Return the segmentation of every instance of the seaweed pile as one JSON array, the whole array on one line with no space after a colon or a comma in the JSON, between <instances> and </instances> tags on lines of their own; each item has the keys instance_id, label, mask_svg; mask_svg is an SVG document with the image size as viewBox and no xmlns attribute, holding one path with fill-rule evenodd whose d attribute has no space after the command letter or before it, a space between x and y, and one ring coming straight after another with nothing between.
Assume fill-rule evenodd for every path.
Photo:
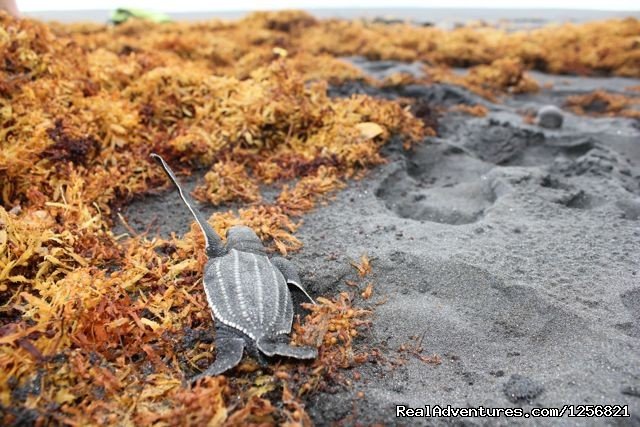
<instances>
[{"instance_id":1,"label":"seaweed pile","mask_svg":"<svg viewBox=\"0 0 640 427\"><path fill-rule=\"evenodd\" d=\"M445 81L448 65L474 66L465 83L490 96L499 91L522 92L536 89L525 69L536 68L551 71L640 75L639 21L630 20L557 27L530 33L506 33L490 28L463 28L448 32L432 28L337 21L319 21L301 12L255 13L238 22L168 23L129 22L116 27L88 24L45 24L0 13L0 156L0 412L3 424L55 422L77 425L105 423L174 425L275 423L310 424L303 403L304 395L347 380L339 370L380 356L374 349L356 349L352 342L369 323L365 300L372 294L370 283L361 294L343 293L318 300L319 306L307 306L310 314L294 325L294 341L320 346L320 357L311 364L279 364L264 372L247 358L233 376L210 378L191 388L183 386L184 377L204 369L213 359L212 322L200 283L205 259L202 236L195 226L184 237L115 236L112 229L117 208L166 184L163 172L149 159L149 152L160 153L183 174L196 167L208 170L193 195L213 205L240 204L240 210L214 214L209 220L221 235L233 224L243 223L255 229L272 250L285 254L302 248L294 233L304 213L374 165L384 162L379 149L397 134L407 149L435 131L411 113L411 105L362 95L334 99L327 95L328 85L358 78L378 85L336 56L359 54L373 58L422 60L439 69ZM261 185L276 185L280 192L273 203L263 200ZM364 258L358 269L364 277L370 267Z\"/></svg>"},{"instance_id":2,"label":"seaweed pile","mask_svg":"<svg viewBox=\"0 0 640 427\"><path fill-rule=\"evenodd\" d=\"M300 38L300 45L304 50L319 53L328 52L334 55L361 55L371 59L391 59L409 61L419 60L431 65L458 67L470 67L486 65L505 58L516 59L522 63L525 69L534 69L556 74L582 74L586 75L609 74L632 77L640 76L640 50L637 37L640 32L640 21L633 18L592 22L578 25L570 24L554 25L531 31L507 32L501 29L483 25L465 26L449 31L433 27L421 27L408 24L389 25L369 22L326 21L305 31Z\"/></svg>"},{"instance_id":3,"label":"seaweed pile","mask_svg":"<svg viewBox=\"0 0 640 427\"><path fill-rule=\"evenodd\" d=\"M640 105L640 100L636 97L618 93L612 93L602 90L598 90L584 95L576 95L567 97L566 103L567 107L577 114L583 115L600 116L616 116L640 119L640 111L636 106Z\"/></svg>"}]
</instances>

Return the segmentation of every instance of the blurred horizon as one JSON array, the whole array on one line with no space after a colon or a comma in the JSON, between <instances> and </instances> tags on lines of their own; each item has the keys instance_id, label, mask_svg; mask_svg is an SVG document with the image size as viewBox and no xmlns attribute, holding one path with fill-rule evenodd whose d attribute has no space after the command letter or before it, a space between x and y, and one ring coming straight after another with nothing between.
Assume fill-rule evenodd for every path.
<instances>
[{"instance_id":1,"label":"blurred horizon","mask_svg":"<svg viewBox=\"0 0 640 427\"><path fill-rule=\"evenodd\" d=\"M640 11L607 11L564 9L518 9L458 8L353 8L341 7L343 8L299 8L320 19L358 19L411 22L423 25L434 25L445 29L472 22L483 22L490 25L506 25L513 30L533 29L553 23L580 23L605 19L633 17L640 19ZM47 21L72 22L108 22L115 7L102 9L55 10L43 11L22 11L23 16ZM185 21L203 21L211 19L233 20L242 18L254 10L230 10L172 11L160 10L174 20ZM145 9L155 11L158 9Z\"/></svg>"},{"instance_id":2,"label":"blurred horizon","mask_svg":"<svg viewBox=\"0 0 640 427\"><path fill-rule=\"evenodd\" d=\"M578 0L540 0L536 1L526 0L515 2L503 0L488 0L481 3L465 0L439 0L426 2L414 0L403 0L392 2L385 0L339 0L305 0L301 1L283 0L269 2L267 7L265 1L245 0L237 0L232 2L208 4L194 0L185 0L178 2L163 0L158 1L142 0L130 0L119 4L112 1L100 0L89 2L77 0L64 0L53 2L46 0L40 0L22 1L18 0L18 5L21 11L26 12L64 11L99 10L112 10L119 7L137 8L155 11L172 12L234 12L258 10L306 9L315 10L338 9L426 9L521 10L578 10L593 11L597 10L610 11L640 11L640 2L628 0L612 0L603 4L594 2L586 2Z\"/></svg>"}]
</instances>

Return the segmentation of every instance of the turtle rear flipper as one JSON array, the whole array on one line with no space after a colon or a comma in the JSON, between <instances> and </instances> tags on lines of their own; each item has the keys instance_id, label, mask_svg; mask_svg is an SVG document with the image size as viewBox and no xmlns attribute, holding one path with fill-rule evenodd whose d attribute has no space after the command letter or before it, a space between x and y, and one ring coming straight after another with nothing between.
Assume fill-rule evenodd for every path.
<instances>
[{"instance_id":1,"label":"turtle rear flipper","mask_svg":"<svg viewBox=\"0 0 640 427\"><path fill-rule=\"evenodd\" d=\"M256 344L259 350L268 356L282 356L300 359L311 359L316 358L318 353L316 348L304 346L300 347L294 347L287 343L277 341L277 339L269 337L261 337L257 340Z\"/></svg>"},{"instance_id":2,"label":"turtle rear flipper","mask_svg":"<svg viewBox=\"0 0 640 427\"><path fill-rule=\"evenodd\" d=\"M213 364L208 367L205 371L193 377L190 382L193 383L202 378L208 376L216 376L236 366L242 359L245 342L243 338L239 337L222 337L216 339L216 358Z\"/></svg>"}]
</instances>

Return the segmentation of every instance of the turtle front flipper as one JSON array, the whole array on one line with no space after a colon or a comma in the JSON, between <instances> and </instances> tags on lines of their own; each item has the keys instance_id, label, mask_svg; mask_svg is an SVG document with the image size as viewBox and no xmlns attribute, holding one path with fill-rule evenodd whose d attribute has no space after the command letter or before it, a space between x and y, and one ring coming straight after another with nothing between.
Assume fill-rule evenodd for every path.
<instances>
[{"instance_id":1,"label":"turtle front flipper","mask_svg":"<svg viewBox=\"0 0 640 427\"><path fill-rule=\"evenodd\" d=\"M262 336L255 342L259 350L269 357L276 356L281 356L299 359L313 359L317 357L318 353L316 348L306 346L296 347L284 342L280 342L275 338Z\"/></svg>"},{"instance_id":2,"label":"turtle front flipper","mask_svg":"<svg viewBox=\"0 0 640 427\"><path fill-rule=\"evenodd\" d=\"M196 220L200 227L205 237L206 252L209 257L216 257L224 255L226 251L225 250L221 239L212 227L211 227L202 214L197 208L195 203L191 198L188 193L184 192L179 183L176 177L171 169L161 156L151 152L150 156L156 160L163 168L165 172L177 189L181 198Z\"/></svg>"},{"instance_id":3,"label":"turtle front flipper","mask_svg":"<svg viewBox=\"0 0 640 427\"><path fill-rule=\"evenodd\" d=\"M208 376L216 376L238 365L242 358L245 345L244 339L240 337L224 336L216 339L216 358L213 364L208 367L205 371L193 377L190 382L193 383L202 378Z\"/></svg>"},{"instance_id":4,"label":"turtle front flipper","mask_svg":"<svg viewBox=\"0 0 640 427\"><path fill-rule=\"evenodd\" d=\"M280 257L274 257L270 259L271 262L283 275L287 284L289 285L293 285L297 288L314 304L317 304L312 297L308 293L302 285L298 272L294 265L288 260L284 258Z\"/></svg>"}]
</instances>

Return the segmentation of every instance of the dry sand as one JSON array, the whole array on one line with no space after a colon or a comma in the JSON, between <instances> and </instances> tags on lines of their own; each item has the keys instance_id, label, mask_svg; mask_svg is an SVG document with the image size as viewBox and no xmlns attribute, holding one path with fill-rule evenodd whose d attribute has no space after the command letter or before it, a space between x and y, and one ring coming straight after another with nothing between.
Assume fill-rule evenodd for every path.
<instances>
[{"instance_id":1,"label":"dry sand","mask_svg":"<svg viewBox=\"0 0 640 427\"><path fill-rule=\"evenodd\" d=\"M357 344L362 347L380 348L389 359L399 358L398 348L421 335L424 355L437 354L443 359L440 365L431 365L411 356L403 367L371 362L347 372L347 376L361 375L351 388L340 387L312 397L306 406L318 426L341 420L346 424L463 424L458 420L395 419L395 406L451 405L461 407L559 407L565 404L628 404L633 418L605 420L610 425L640 425L640 126L631 119L582 117L566 113L562 130L548 130L525 123L516 111L551 104L562 106L565 96L601 88L619 92L640 82L633 79L557 77L533 73L538 80L556 83L539 94L505 98L501 104L492 104L460 88L445 85L411 86L384 93L354 83L332 90L336 96L363 91L379 96L410 96L434 104L482 103L490 109L488 117L478 118L459 113L446 113L439 121L438 136L405 153L397 141L385 149L389 162L338 194L333 202L306 215L297 236L305 243L302 251L290 257L300 269L303 281L313 295L332 295L351 289L344 282L355 274L349 263L366 253L373 261L374 302L387 300L375 310L372 327ZM144 228L153 216L160 234L186 231L191 219L173 194L162 194L134 203L125 214L135 228ZM603 424L603 420L565 419L528 420L527 425ZM373 74L389 72L397 63L374 63L355 61ZM463 425L512 424L524 421L503 419L466 419Z\"/></svg>"}]
</instances>

